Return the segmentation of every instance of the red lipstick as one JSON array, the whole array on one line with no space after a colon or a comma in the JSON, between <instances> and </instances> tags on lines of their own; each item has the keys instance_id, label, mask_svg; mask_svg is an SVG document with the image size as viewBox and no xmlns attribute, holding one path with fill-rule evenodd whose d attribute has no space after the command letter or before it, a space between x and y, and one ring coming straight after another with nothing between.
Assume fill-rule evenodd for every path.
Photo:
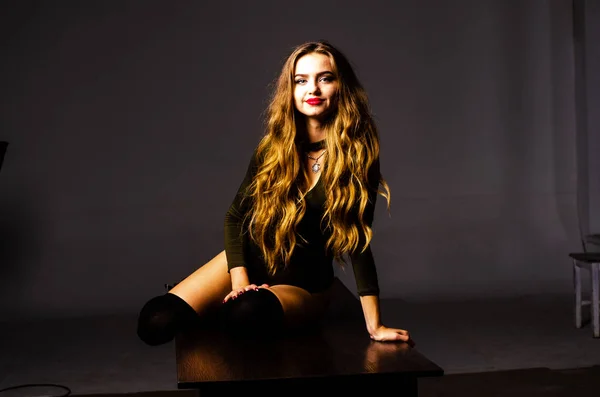
<instances>
[{"instance_id":1,"label":"red lipstick","mask_svg":"<svg viewBox=\"0 0 600 397\"><path fill-rule=\"evenodd\" d=\"M318 105L323 102L320 98L311 98L305 101L310 105Z\"/></svg>"}]
</instances>

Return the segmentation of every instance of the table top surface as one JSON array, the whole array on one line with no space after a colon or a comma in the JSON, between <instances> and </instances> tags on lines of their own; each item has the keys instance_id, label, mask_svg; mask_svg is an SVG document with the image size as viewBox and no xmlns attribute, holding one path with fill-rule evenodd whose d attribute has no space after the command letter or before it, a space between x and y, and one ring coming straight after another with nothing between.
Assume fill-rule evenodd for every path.
<instances>
[{"instance_id":1,"label":"table top surface","mask_svg":"<svg viewBox=\"0 0 600 397\"><path fill-rule=\"evenodd\" d=\"M185 388L208 382L220 382L349 376L382 375L393 375L419 377L442 376L444 370L408 344L392 342L375 342L369 338L365 328L359 300L336 278L333 302L322 326L310 331L257 340L234 339L211 328L197 328L178 335L175 339L178 385Z\"/></svg>"}]
</instances>

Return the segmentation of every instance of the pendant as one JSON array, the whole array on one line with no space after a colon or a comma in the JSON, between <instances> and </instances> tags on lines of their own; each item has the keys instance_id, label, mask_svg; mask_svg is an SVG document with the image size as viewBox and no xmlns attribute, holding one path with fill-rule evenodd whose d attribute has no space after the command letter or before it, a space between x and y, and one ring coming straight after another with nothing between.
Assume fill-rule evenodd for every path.
<instances>
[{"instance_id":1,"label":"pendant","mask_svg":"<svg viewBox=\"0 0 600 397\"><path fill-rule=\"evenodd\" d=\"M318 173L321 167L319 163L314 163L316 164L313 164L311 168L314 173Z\"/></svg>"}]
</instances>

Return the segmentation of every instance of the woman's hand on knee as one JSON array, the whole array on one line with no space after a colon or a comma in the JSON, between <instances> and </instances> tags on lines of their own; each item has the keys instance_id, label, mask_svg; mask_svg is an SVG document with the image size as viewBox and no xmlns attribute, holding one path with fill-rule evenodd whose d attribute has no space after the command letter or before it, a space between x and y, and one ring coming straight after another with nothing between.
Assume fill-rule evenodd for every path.
<instances>
[{"instance_id":1,"label":"woman's hand on knee","mask_svg":"<svg viewBox=\"0 0 600 397\"><path fill-rule=\"evenodd\" d=\"M248 291L254 290L255 291L261 288L267 288L270 286L266 284L263 284L259 286L258 286L255 284L251 284L241 288L232 290L229 294L227 294L222 303L226 303L226 302L231 299L235 299L240 296L244 293Z\"/></svg>"}]
</instances>

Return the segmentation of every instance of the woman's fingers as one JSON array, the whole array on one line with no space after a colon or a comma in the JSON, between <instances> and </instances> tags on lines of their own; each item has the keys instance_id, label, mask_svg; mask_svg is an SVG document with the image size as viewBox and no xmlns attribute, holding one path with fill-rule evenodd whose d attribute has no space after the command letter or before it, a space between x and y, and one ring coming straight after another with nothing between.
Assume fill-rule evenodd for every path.
<instances>
[{"instance_id":1,"label":"woman's fingers","mask_svg":"<svg viewBox=\"0 0 600 397\"><path fill-rule=\"evenodd\" d=\"M403 329L392 328L384 327L380 327L371 337L372 339L385 342L388 341L403 341L407 343L412 347L416 344L414 342L411 338L409 332Z\"/></svg>"},{"instance_id":2,"label":"woman's fingers","mask_svg":"<svg viewBox=\"0 0 600 397\"><path fill-rule=\"evenodd\" d=\"M223 301L223 303L224 303L231 299L235 299L242 294L242 293L246 291L244 289L240 289L238 290L234 290L227 294Z\"/></svg>"},{"instance_id":3,"label":"woman's fingers","mask_svg":"<svg viewBox=\"0 0 600 397\"><path fill-rule=\"evenodd\" d=\"M250 285L234 290L233 290L228 294L226 296L223 301L224 304L226 302L230 299L235 299L244 293L252 290L256 291L261 288L266 288L270 287L266 284L263 284L259 286L255 284L250 284Z\"/></svg>"},{"instance_id":4,"label":"woman's fingers","mask_svg":"<svg viewBox=\"0 0 600 397\"><path fill-rule=\"evenodd\" d=\"M408 331L400 329L397 329L395 330L399 336L399 339L406 342L413 347L415 344L410 335Z\"/></svg>"},{"instance_id":5,"label":"woman's fingers","mask_svg":"<svg viewBox=\"0 0 600 397\"><path fill-rule=\"evenodd\" d=\"M395 332L399 335L399 339L406 342L412 347L414 347L415 344L410 335L408 331L401 329L394 329Z\"/></svg>"},{"instance_id":6,"label":"woman's fingers","mask_svg":"<svg viewBox=\"0 0 600 397\"><path fill-rule=\"evenodd\" d=\"M407 340L410 339L410 336L408 331L401 329L394 329L395 332L399 334L402 338L403 340Z\"/></svg>"}]
</instances>

